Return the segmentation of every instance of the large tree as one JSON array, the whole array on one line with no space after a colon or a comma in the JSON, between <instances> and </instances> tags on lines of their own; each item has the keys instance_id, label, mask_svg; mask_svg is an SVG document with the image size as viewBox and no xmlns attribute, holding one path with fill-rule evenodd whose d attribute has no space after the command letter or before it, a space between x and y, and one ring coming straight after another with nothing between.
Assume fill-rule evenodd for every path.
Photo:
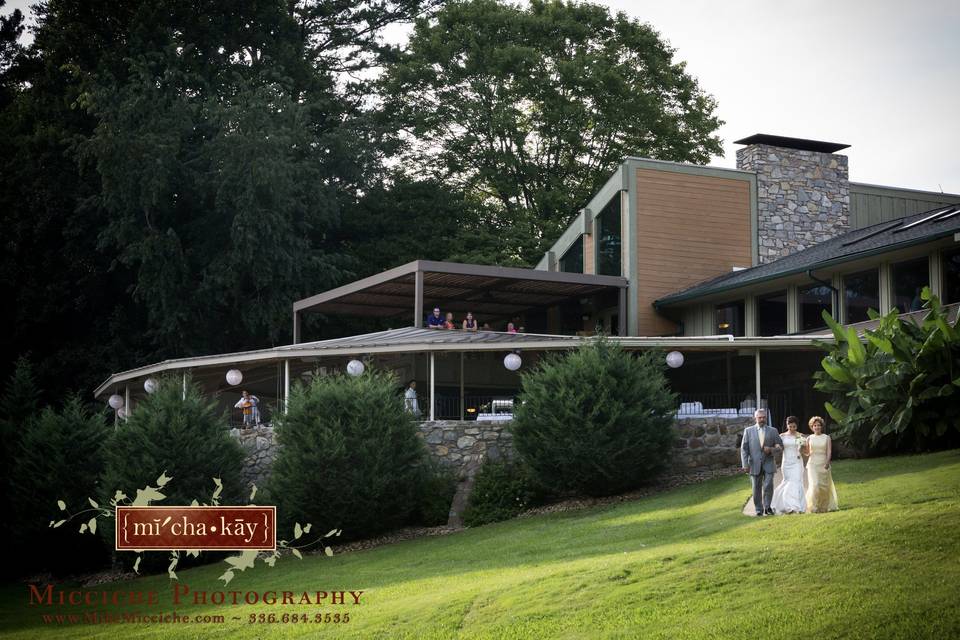
<instances>
[{"instance_id":1,"label":"large tree","mask_svg":"<svg viewBox=\"0 0 960 640\"><path fill-rule=\"evenodd\" d=\"M87 392L109 372L161 357L263 346L288 338L290 300L347 279L358 264L347 256L336 230L343 216L380 177L382 161L388 150L385 125L370 118L369 79L355 77L393 53L381 40L384 27L416 16L436 0L244 0L233 3L188 0L91 3L84 0L45 0L32 7L36 21L28 47L18 45L23 23L17 14L0 23L0 223L5 230L0 275L15 286L0 340L0 374L26 349L32 350L43 386L56 396L66 387Z\"/></svg>"},{"instance_id":2,"label":"large tree","mask_svg":"<svg viewBox=\"0 0 960 640\"><path fill-rule=\"evenodd\" d=\"M404 131L410 144L404 165L419 173L436 175L484 199L492 208L492 223L504 230L500 261L534 263L626 155L635 155L675 161L703 163L721 150L714 99L705 93L652 27L595 4L555 0L533 0L525 7L494 0L468 0L449 3L432 17L418 20L405 53L387 69L382 86L388 113Z\"/></svg>"}]
</instances>

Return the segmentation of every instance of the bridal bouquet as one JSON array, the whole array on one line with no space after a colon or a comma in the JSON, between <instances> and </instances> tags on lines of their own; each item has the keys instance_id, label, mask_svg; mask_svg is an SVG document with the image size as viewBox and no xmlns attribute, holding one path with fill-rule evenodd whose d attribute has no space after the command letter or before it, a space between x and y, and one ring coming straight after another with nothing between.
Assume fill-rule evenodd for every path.
<instances>
[{"instance_id":1,"label":"bridal bouquet","mask_svg":"<svg viewBox=\"0 0 960 640\"><path fill-rule=\"evenodd\" d=\"M798 434L796 437L797 448L797 452L798 458L802 458L803 449L806 445L806 438L802 435Z\"/></svg>"}]
</instances>

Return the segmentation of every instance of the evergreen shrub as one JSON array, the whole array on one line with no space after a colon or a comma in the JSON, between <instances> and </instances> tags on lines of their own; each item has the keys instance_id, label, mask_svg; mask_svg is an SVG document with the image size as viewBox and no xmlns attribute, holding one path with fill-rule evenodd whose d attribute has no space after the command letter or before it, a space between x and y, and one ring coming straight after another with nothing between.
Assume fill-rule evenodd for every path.
<instances>
[{"instance_id":1,"label":"evergreen shrub","mask_svg":"<svg viewBox=\"0 0 960 640\"><path fill-rule=\"evenodd\" d=\"M604 495L622 492L648 482L664 469L670 455L673 438L671 426L676 405L676 395L670 391L664 372L664 356L655 350L635 355L604 339L599 339L566 354L550 356L531 372L522 377L521 403L515 410L512 428L516 450L523 462L529 466L540 483L557 491Z\"/></svg>"},{"instance_id":2,"label":"evergreen shrub","mask_svg":"<svg viewBox=\"0 0 960 640\"><path fill-rule=\"evenodd\" d=\"M515 462L486 460L480 469L463 516L464 525L471 527L505 520L515 517L525 510L543 502L546 493L537 485L530 471L525 465Z\"/></svg>"},{"instance_id":3,"label":"evergreen shrub","mask_svg":"<svg viewBox=\"0 0 960 640\"><path fill-rule=\"evenodd\" d=\"M29 430L30 423L37 418L40 407L40 392L37 387L32 364L27 357L21 356L17 361L0 397L0 484L0 513L7 514L15 513L14 508L13 495L19 482L15 476L14 464L20 449L20 444L23 434ZM14 544L14 533L19 523L17 518L4 517L0 519L0 548L11 549ZM22 569L19 553L9 562L1 564L0 575L8 576L20 573Z\"/></svg>"},{"instance_id":4,"label":"evergreen shrub","mask_svg":"<svg viewBox=\"0 0 960 640\"><path fill-rule=\"evenodd\" d=\"M106 449L106 464L101 484L100 503L106 506L119 489L132 500L141 488L156 485L156 479L163 473L172 478L162 491L167 498L155 504L162 506L190 505L195 499L198 503L211 503L215 487L213 478L219 478L224 486L218 499L221 504L244 504L249 492L243 485L241 476L244 454L238 442L229 433L226 417L217 412L216 403L204 397L198 387L190 381L186 386L186 394L180 378L161 378L158 390L134 406L129 419L119 421ZM140 568L148 571L167 566L162 560L169 554L145 553ZM99 529L112 546L114 531L112 519L106 519ZM132 563L136 554L125 553L118 555L126 563ZM203 553L200 557L205 561L216 559L216 554ZM185 568L185 559L182 553L180 568Z\"/></svg>"},{"instance_id":5,"label":"evergreen shrub","mask_svg":"<svg viewBox=\"0 0 960 640\"><path fill-rule=\"evenodd\" d=\"M296 385L291 392L287 414L279 418L277 436L280 447L268 485L271 498L277 506L279 531L289 530L296 523L310 523L318 530L341 529L343 540L370 536L408 523L418 508L427 451L417 433L412 416L404 410L402 397L396 393L397 382L392 374L369 370L357 378L346 375L316 377L305 385Z\"/></svg>"},{"instance_id":6,"label":"evergreen shrub","mask_svg":"<svg viewBox=\"0 0 960 640\"><path fill-rule=\"evenodd\" d=\"M54 529L49 526L50 521L64 519L67 515L91 509L88 499L97 495L99 478L104 468L104 454L111 431L103 413L91 413L77 395L68 397L60 411L48 406L24 428L13 465L11 496L14 517L9 518L17 524L13 531L14 556L22 571L48 571L60 575L97 568L106 562L109 555L104 540L96 536L78 534L79 520ZM57 500L65 501L67 512L58 511Z\"/></svg>"},{"instance_id":7,"label":"evergreen shrub","mask_svg":"<svg viewBox=\"0 0 960 640\"><path fill-rule=\"evenodd\" d=\"M450 510L457 486L456 476L452 470L442 466L429 457L427 462L420 467L421 472L419 481L418 492L419 499L417 508L412 515L411 523L427 527L442 526L448 522Z\"/></svg>"}]
</instances>

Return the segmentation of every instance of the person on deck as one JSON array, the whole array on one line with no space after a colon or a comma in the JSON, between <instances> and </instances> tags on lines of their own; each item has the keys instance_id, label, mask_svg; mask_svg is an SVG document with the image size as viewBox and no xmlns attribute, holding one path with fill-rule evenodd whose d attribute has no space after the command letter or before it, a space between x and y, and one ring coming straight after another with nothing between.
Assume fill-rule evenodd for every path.
<instances>
[{"instance_id":1,"label":"person on deck","mask_svg":"<svg viewBox=\"0 0 960 640\"><path fill-rule=\"evenodd\" d=\"M443 329L452 330L457 329L456 323L455 323L453 314L452 312L448 312L442 326Z\"/></svg>"},{"instance_id":2,"label":"person on deck","mask_svg":"<svg viewBox=\"0 0 960 640\"><path fill-rule=\"evenodd\" d=\"M251 427L259 424L259 413L258 408L259 400L256 396L249 394L248 390L243 390L241 399L235 404L235 408L241 408L243 416L243 425L246 427Z\"/></svg>"},{"instance_id":3,"label":"person on deck","mask_svg":"<svg viewBox=\"0 0 960 640\"><path fill-rule=\"evenodd\" d=\"M478 324L472 313L468 312L462 324L462 329L466 331L471 331L476 332L478 329Z\"/></svg>"},{"instance_id":4,"label":"person on deck","mask_svg":"<svg viewBox=\"0 0 960 640\"><path fill-rule=\"evenodd\" d=\"M416 382L412 379L404 393L405 403L405 409L412 414L415 418L419 419L420 413L416 389Z\"/></svg>"},{"instance_id":5,"label":"person on deck","mask_svg":"<svg viewBox=\"0 0 960 640\"><path fill-rule=\"evenodd\" d=\"M443 318L439 307L434 307L432 314L427 316L426 324L427 328L432 329L438 329L442 328L443 324Z\"/></svg>"}]
</instances>

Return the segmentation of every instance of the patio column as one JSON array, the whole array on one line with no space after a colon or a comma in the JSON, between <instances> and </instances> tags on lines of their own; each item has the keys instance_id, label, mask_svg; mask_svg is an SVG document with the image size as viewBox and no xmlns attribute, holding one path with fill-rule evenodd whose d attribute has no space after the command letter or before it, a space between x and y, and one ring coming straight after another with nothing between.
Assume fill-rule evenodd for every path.
<instances>
[{"instance_id":1,"label":"patio column","mask_svg":"<svg viewBox=\"0 0 960 640\"><path fill-rule=\"evenodd\" d=\"M627 320L628 306L627 299L628 289L625 287L621 287L619 291L618 316L618 335L623 336L627 335Z\"/></svg>"},{"instance_id":2,"label":"patio column","mask_svg":"<svg viewBox=\"0 0 960 640\"><path fill-rule=\"evenodd\" d=\"M290 361L288 359L284 361L284 391L283 395L284 407L283 411L285 415L288 413L288 405L290 389Z\"/></svg>"},{"instance_id":3,"label":"patio column","mask_svg":"<svg viewBox=\"0 0 960 640\"><path fill-rule=\"evenodd\" d=\"M415 285L414 318L414 322L413 326L416 328L422 328L423 324L423 283L424 285L423 271L417 270L415 273Z\"/></svg>"},{"instance_id":4,"label":"patio column","mask_svg":"<svg viewBox=\"0 0 960 640\"><path fill-rule=\"evenodd\" d=\"M465 420L464 394L464 352L460 352L460 420L463 421Z\"/></svg>"},{"instance_id":5,"label":"patio column","mask_svg":"<svg viewBox=\"0 0 960 640\"><path fill-rule=\"evenodd\" d=\"M125 387L125 402L124 406L125 410L125 416L124 420L127 421L131 412L130 397L130 388L128 383Z\"/></svg>"},{"instance_id":6,"label":"patio column","mask_svg":"<svg viewBox=\"0 0 960 640\"><path fill-rule=\"evenodd\" d=\"M761 405L760 401L761 397L761 377L760 350L758 347L755 352L755 382L756 404L756 409L760 409Z\"/></svg>"},{"instance_id":7,"label":"patio column","mask_svg":"<svg viewBox=\"0 0 960 640\"><path fill-rule=\"evenodd\" d=\"M182 400L186 400L187 386L187 374L185 370L182 376Z\"/></svg>"},{"instance_id":8,"label":"patio column","mask_svg":"<svg viewBox=\"0 0 960 640\"><path fill-rule=\"evenodd\" d=\"M435 353L430 351L430 370L429 374L430 392L430 401L429 420L432 422L435 418Z\"/></svg>"},{"instance_id":9,"label":"patio column","mask_svg":"<svg viewBox=\"0 0 960 640\"><path fill-rule=\"evenodd\" d=\"M293 344L296 344L300 342L301 334L301 320L300 315L297 311L293 311L293 325L292 329L293 333L292 340Z\"/></svg>"}]
</instances>

